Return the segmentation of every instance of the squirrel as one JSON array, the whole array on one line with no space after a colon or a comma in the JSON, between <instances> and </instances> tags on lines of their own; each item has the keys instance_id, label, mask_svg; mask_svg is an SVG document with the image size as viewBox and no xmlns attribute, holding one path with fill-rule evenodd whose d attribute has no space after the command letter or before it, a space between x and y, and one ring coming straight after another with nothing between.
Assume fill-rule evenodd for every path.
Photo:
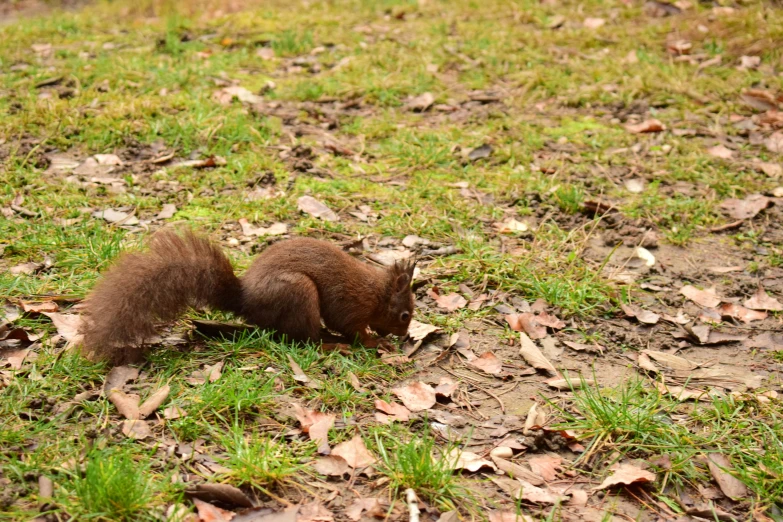
<instances>
[{"instance_id":1,"label":"squirrel","mask_svg":"<svg viewBox=\"0 0 783 522\"><path fill-rule=\"evenodd\" d=\"M357 338L366 345L372 345L371 329L379 335L406 336L414 308L414 297L411 286L416 261L405 260L388 267L376 267L360 261L329 242L308 238L294 238L272 244L255 259L244 275L237 277L230 261L219 246L189 230L179 233L164 229L152 236L147 252L123 254L102 277L85 299L82 327L82 346L87 358L118 364L138 361L143 355L141 343L155 334L155 321L172 322L190 306L204 306L233 313L259 328L272 330L290 341L336 342L334 336L321 333L321 320L331 330L343 335L351 342Z\"/></svg>"}]
</instances>

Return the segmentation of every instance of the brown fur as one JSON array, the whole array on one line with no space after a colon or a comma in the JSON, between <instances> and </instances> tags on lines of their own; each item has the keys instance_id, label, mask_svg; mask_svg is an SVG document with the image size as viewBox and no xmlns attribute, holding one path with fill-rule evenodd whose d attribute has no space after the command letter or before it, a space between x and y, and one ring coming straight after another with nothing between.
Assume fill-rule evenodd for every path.
<instances>
[{"instance_id":1,"label":"brown fur","mask_svg":"<svg viewBox=\"0 0 783 522\"><path fill-rule=\"evenodd\" d=\"M326 340L320 333L322 320L327 327L352 339L357 336L366 341L368 327L381 335L406 333L413 313L414 300L410 285L414 263L400 263L385 269L373 267L357 260L330 243L312 239L293 239L276 243L265 250L254 262L243 277L237 278L228 259L216 245L189 232L179 235L171 231L162 231L153 236L148 253L125 253L101 279L85 302L84 346L89 356L118 364L138 359L142 354L140 344L155 334L155 321L172 321L190 306L204 306L236 313L253 325L274 331L296 341Z\"/></svg>"}]
</instances>

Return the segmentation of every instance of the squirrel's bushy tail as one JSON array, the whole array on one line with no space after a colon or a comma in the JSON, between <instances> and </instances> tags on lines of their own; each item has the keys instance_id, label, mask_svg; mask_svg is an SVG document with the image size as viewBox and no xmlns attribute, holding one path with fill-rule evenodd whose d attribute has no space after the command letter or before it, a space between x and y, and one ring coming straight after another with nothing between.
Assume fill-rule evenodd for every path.
<instances>
[{"instance_id":1,"label":"squirrel's bushy tail","mask_svg":"<svg viewBox=\"0 0 783 522\"><path fill-rule=\"evenodd\" d=\"M82 330L84 348L88 357L109 361L118 364L136 360L142 355L140 344L155 334L155 321L172 321L190 306L208 306L217 309L235 312L240 305L240 283L229 260L217 245L188 231L180 234L167 230L154 234L147 252L123 254L118 260L102 277L85 301L85 312Z\"/></svg>"}]
</instances>

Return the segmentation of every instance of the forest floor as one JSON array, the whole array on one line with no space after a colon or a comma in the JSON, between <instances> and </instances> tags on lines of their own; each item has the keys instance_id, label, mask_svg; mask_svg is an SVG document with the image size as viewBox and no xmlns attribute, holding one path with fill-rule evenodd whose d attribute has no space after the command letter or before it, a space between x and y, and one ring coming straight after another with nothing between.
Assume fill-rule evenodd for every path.
<instances>
[{"instance_id":1,"label":"forest floor","mask_svg":"<svg viewBox=\"0 0 783 522\"><path fill-rule=\"evenodd\" d=\"M186 2L71 2L60 12L49 2L9 2L0 9L0 384L0 520L162 520L326 522L372 520L660 520L783 520L783 322L783 8L774 2L499 0ZM235 321L229 315L199 310L164 326L144 365L112 369L78 354L79 303L120 251L139 249L160 226L190 226L220 243L241 272L266 245L294 235L324 238L376 264L417 255L415 327L394 354L358 346L344 352L281 344L258 330L220 338L206 321Z\"/></svg>"}]
</instances>

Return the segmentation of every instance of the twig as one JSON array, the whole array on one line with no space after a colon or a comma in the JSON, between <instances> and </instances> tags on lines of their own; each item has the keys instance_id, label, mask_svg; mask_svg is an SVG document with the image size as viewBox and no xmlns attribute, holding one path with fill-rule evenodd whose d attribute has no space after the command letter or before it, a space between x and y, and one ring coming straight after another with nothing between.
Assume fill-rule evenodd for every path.
<instances>
[{"instance_id":1,"label":"twig","mask_svg":"<svg viewBox=\"0 0 783 522\"><path fill-rule=\"evenodd\" d=\"M419 518L420 512L418 505L418 500L415 491L412 489L408 488L405 493L406 493L406 500L408 504L409 512L409 522L419 522Z\"/></svg>"}]
</instances>

